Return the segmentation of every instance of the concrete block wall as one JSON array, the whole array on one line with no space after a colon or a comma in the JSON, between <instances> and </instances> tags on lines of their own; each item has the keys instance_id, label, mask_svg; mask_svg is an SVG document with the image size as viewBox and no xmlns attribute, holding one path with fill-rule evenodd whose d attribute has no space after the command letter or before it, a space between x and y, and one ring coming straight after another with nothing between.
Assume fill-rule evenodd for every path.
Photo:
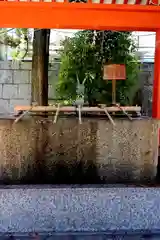
<instances>
[{"instance_id":1,"label":"concrete block wall","mask_svg":"<svg viewBox=\"0 0 160 240\"><path fill-rule=\"evenodd\" d=\"M8 62L2 61L4 62L0 62L0 114L9 114L14 112L14 106L17 105L26 105L30 104L31 98L31 63L27 63L23 64Z\"/></svg>"},{"instance_id":2,"label":"concrete block wall","mask_svg":"<svg viewBox=\"0 0 160 240\"><path fill-rule=\"evenodd\" d=\"M0 114L6 114L4 115L13 114L14 112L14 107L17 105L30 105L31 101L31 71L32 63L30 62L26 62L22 63L18 62L10 62L0 61ZM49 83L53 82L54 83L53 78L56 79L58 75L58 65L57 64L53 65L49 70ZM49 99L53 98L54 94L54 84L50 84L49 85Z\"/></svg>"}]
</instances>

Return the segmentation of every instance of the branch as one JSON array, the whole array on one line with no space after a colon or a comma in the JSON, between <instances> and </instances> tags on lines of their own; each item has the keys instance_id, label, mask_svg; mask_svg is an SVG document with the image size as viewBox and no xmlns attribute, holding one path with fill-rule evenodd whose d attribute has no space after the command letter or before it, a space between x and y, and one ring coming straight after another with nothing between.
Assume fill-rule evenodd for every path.
<instances>
[{"instance_id":1,"label":"branch","mask_svg":"<svg viewBox=\"0 0 160 240\"><path fill-rule=\"evenodd\" d=\"M4 40L0 39L0 44L2 44L15 48L20 44L20 39L14 39L11 37L7 36L3 39Z\"/></svg>"},{"instance_id":2,"label":"branch","mask_svg":"<svg viewBox=\"0 0 160 240\"><path fill-rule=\"evenodd\" d=\"M25 39L26 43L26 50L22 58L21 57L22 61L26 56L28 52L29 48L29 40L27 36L26 37Z\"/></svg>"}]
</instances>

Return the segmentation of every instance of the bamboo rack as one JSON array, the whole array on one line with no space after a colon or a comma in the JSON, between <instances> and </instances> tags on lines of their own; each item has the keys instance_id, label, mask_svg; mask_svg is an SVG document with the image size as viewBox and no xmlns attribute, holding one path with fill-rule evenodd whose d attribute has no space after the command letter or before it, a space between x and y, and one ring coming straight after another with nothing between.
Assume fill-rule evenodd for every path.
<instances>
[{"instance_id":1,"label":"bamboo rack","mask_svg":"<svg viewBox=\"0 0 160 240\"><path fill-rule=\"evenodd\" d=\"M56 112L57 110L57 106L53 105L55 106L16 106L14 110L16 111L14 112L25 112L23 111L32 112ZM116 106L113 106L109 107L105 107L105 109L109 112L124 112L122 111L129 112L139 112L141 111L141 107L139 106L126 106L120 107ZM98 107L87 107L83 106L85 107L81 107L81 112L95 112L104 113L104 108ZM77 111L77 107L71 106L62 106L60 107L59 108L59 112L73 112Z\"/></svg>"},{"instance_id":2,"label":"bamboo rack","mask_svg":"<svg viewBox=\"0 0 160 240\"><path fill-rule=\"evenodd\" d=\"M20 116L17 117L15 121L15 123L16 123L24 117L22 116L24 116L30 112L36 112L34 113L41 112L51 112L55 113L54 123L58 122L57 121L58 116L60 112L66 113L73 112L78 112L79 122L81 125L82 123L81 113L86 112L93 112L105 113L113 126L115 126L115 122L114 121L109 113L110 112L122 112L130 119L128 120L132 120L132 119L128 114L127 112L139 112L141 111L141 107L137 106L129 106L121 107L117 104L114 106L108 107L105 105L101 105L96 107L92 107L76 106L60 106L60 104L58 104L58 106L17 106L15 107L15 111L18 115L20 112Z\"/></svg>"}]
</instances>

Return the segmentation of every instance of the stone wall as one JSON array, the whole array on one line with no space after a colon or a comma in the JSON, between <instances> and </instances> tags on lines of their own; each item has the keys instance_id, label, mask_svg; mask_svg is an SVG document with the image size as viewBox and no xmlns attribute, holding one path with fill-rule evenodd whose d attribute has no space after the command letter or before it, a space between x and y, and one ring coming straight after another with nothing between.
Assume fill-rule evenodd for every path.
<instances>
[{"instance_id":1,"label":"stone wall","mask_svg":"<svg viewBox=\"0 0 160 240\"><path fill-rule=\"evenodd\" d=\"M30 105L31 101L31 62L19 63L15 62L15 63L7 61L8 62L2 61L0 63L0 114L6 114L4 115L12 114L14 111L14 107L17 105ZM59 64L54 63L52 67L49 68L49 99L51 99L54 95L54 84L57 80Z\"/></svg>"},{"instance_id":2,"label":"stone wall","mask_svg":"<svg viewBox=\"0 0 160 240\"><path fill-rule=\"evenodd\" d=\"M59 118L55 125L52 120L32 119L29 118L17 123L12 120L0 120L0 179L1 183L48 183L76 184L85 183L109 183L148 182L153 181L156 175L158 152L158 142L157 133L158 125L156 121L144 119L130 121L117 119L115 128L107 119L91 119L83 118L83 124L78 125L78 119L72 118Z\"/></svg>"},{"instance_id":3,"label":"stone wall","mask_svg":"<svg viewBox=\"0 0 160 240\"><path fill-rule=\"evenodd\" d=\"M139 76L139 80L141 92L142 104L142 114L146 116L152 116L152 92L153 88L154 70L154 64L150 63L143 63L141 67L141 71Z\"/></svg>"}]
</instances>

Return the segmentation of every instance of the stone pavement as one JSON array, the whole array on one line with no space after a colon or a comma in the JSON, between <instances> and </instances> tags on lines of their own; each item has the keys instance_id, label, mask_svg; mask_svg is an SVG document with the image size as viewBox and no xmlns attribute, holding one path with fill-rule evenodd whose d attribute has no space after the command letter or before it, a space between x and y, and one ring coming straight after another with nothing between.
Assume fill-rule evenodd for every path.
<instances>
[{"instance_id":1,"label":"stone pavement","mask_svg":"<svg viewBox=\"0 0 160 240\"><path fill-rule=\"evenodd\" d=\"M17 234L6 234L0 235L0 239L3 240L46 240L113 240L111 239L116 240L141 240L145 239L158 240L160 239L160 234L140 234L134 233L130 235L120 234L112 234L98 233L94 234L92 233L84 234L80 233L72 234L64 234L44 233L42 234L35 234L37 235L27 234L23 235Z\"/></svg>"},{"instance_id":2,"label":"stone pavement","mask_svg":"<svg viewBox=\"0 0 160 240\"><path fill-rule=\"evenodd\" d=\"M85 235L85 234L82 235L77 233L77 234L72 235L66 234L61 235L49 234L45 233L47 234L39 234L36 236L31 236L30 234L26 235L11 235L5 234L1 236L0 237L1 240L41 240L113 240L111 239L116 240L141 240L145 239L158 240L160 239L160 235L156 235L152 234L148 235L141 234L123 235L119 235L97 234L99 233L92 235L94 234L89 234Z\"/></svg>"},{"instance_id":3,"label":"stone pavement","mask_svg":"<svg viewBox=\"0 0 160 240\"><path fill-rule=\"evenodd\" d=\"M11 232L15 233L38 232L56 232L60 233L77 232L99 232L132 231L140 230L156 232L160 229L160 188L137 188L131 187L125 188L121 187L110 187L106 188L94 187L75 188L67 187L54 187L38 186L28 187L26 186L16 187L9 189L0 189L0 232L3 233Z\"/></svg>"},{"instance_id":4,"label":"stone pavement","mask_svg":"<svg viewBox=\"0 0 160 240\"><path fill-rule=\"evenodd\" d=\"M24 239L41 240L102 240L113 239L117 240L138 239L145 239L160 240L160 188L156 188L112 187L81 187L77 188L65 187L54 187L34 186L30 187L24 186L14 187L0 189L0 240L5 240L9 239L18 240ZM29 231L33 233L37 232L39 234L29 234Z\"/></svg>"}]
</instances>

